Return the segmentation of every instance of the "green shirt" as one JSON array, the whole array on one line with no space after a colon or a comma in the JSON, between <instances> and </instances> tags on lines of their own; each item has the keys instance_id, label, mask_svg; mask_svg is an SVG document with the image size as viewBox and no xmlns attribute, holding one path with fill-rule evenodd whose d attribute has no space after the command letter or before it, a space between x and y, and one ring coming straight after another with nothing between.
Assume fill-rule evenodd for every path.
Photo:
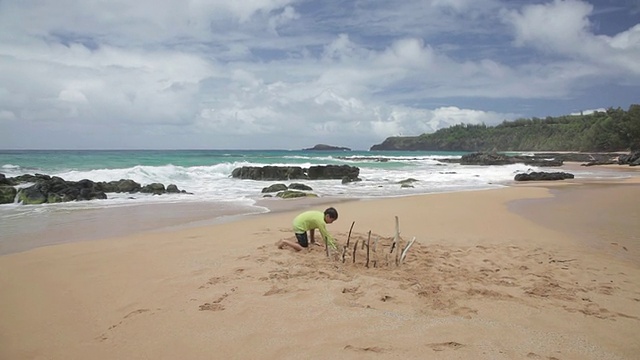
<instances>
[{"instance_id":1,"label":"green shirt","mask_svg":"<svg viewBox=\"0 0 640 360\"><path fill-rule=\"evenodd\" d=\"M300 234L312 229L318 229L325 240L329 242L333 242L333 239L326 229L326 224L324 218L325 216L323 212L314 210L310 210L302 213L295 217L293 221L293 226L294 232Z\"/></svg>"}]
</instances>

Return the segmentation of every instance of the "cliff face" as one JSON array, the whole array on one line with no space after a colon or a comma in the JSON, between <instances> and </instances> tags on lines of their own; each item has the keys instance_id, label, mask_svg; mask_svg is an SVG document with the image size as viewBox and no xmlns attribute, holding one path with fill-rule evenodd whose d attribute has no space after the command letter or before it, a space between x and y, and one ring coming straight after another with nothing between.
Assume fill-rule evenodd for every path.
<instances>
[{"instance_id":1,"label":"cliff face","mask_svg":"<svg viewBox=\"0 0 640 360\"><path fill-rule=\"evenodd\" d=\"M401 137L390 137L386 139L380 144L373 145L370 149L370 151L383 150L397 150L414 151L416 150L429 151L450 150L455 151L458 149L443 149L439 144L419 136L405 136Z\"/></svg>"}]
</instances>

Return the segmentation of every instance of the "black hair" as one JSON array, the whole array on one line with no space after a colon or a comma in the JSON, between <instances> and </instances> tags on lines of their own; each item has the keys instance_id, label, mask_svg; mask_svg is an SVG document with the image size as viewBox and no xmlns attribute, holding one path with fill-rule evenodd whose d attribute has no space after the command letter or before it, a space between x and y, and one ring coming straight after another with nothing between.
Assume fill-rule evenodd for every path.
<instances>
[{"instance_id":1,"label":"black hair","mask_svg":"<svg viewBox=\"0 0 640 360\"><path fill-rule=\"evenodd\" d=\"M325 216L328 215L329 215L329 217L335 220L339 219L338 218L338 213L336 209L332 207L328 207L324 212Z\"/></svg>"}]
</instances>

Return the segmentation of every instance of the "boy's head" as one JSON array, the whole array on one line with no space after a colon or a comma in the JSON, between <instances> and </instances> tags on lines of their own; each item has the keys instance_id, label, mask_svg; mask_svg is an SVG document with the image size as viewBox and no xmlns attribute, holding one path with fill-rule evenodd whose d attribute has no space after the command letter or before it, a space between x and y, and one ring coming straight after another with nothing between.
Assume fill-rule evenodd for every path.
<instances>
[{"instance_id":1,"label":"boy's head","mask_svg":"<svg viewBox=\"0 0 640 360\"><path fill-rule=\"evenodd\" d=\"M333 222L338 219L338 214L336 209L332 207L328 208L324 211L324 218L326 223L329 224Z\"/></svg>"}]
</instances>

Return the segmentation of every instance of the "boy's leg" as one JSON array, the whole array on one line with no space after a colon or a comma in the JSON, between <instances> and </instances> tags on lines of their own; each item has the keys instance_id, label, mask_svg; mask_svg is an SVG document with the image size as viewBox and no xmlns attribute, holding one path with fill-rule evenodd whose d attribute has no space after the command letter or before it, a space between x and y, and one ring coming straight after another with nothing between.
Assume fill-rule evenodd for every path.
<instances>
[{"instance_id":1,"label":"boy's leg","mask_svg":"<svg viewBox=\"0 0 640 360\"><path fill-rule=\"evenodd\" d=\"M293 242L286 240L281 240L278 244L278 248L282 249L284 246L288 246L292 248L297 251L300 251L308 247L309 242L308 241L307 234L306 232L301 234L297 233L295 234L297 241L298 242Z\"/></svg>"},{"instance_id":2,"label":"boy's leg","mask_svg":"<svg viewBox=\"0 0 640 360\"><path fill-rule=\"evenodd\" d=\"M280 240L278 244L278 248L281 249L282 249L286 246L293 248L295 251L299 251L303 250L303 248L300 244L296 243L286 240Z\"/></svg>"}]
</instances>

